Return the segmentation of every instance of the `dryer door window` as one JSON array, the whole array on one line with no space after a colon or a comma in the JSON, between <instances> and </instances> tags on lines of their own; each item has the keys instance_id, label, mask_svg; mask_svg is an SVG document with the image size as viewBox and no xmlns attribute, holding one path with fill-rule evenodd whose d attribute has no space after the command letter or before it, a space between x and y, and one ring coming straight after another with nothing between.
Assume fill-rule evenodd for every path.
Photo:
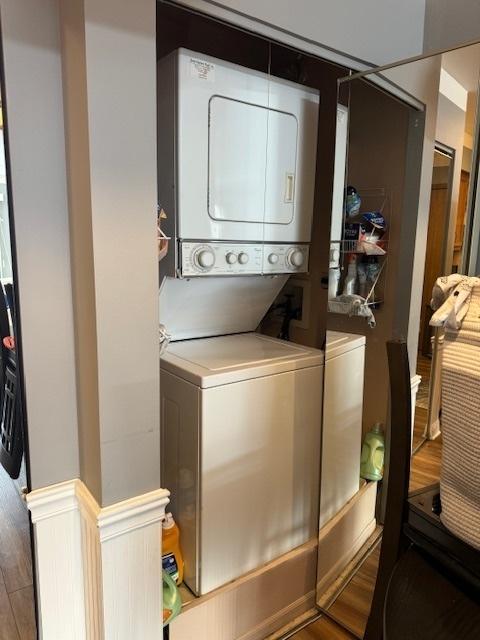
<instances>
[{"instance_id":1,"label":"dryer door window","mask_svg":"<svg viewBox=\"0 0 480 640\"><path fill-rule=\"evenodd\" d=\"M293 218L295 181L297 133L297 121L293 115L252 104L217 96L210 99L209 118L209 163L208 208L210 217L216 220L244 222L265 222L280 224L289 224Z\"/></svg>"},{"instance_id":2,"label":"dryer door window","mask_svg":"<svg viewBox=\"0 0 480 640\"><path fill-rule=\"evenodd\" d=\"M210 101L209 116L209 150L208 209L210 217L216 220L263 223L265 202L266 155L267 137L268 110L262 107L214 95Z\"/></svg>"}]
</instances>

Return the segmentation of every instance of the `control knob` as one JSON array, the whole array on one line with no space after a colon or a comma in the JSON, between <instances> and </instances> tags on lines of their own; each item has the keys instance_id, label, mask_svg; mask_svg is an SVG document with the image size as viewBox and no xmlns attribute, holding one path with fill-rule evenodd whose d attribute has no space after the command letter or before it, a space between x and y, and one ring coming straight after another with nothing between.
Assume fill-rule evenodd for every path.
<instances>
[{"instance_id":1,"label":"control knob","mask_svg":"<svg viewBox=\"0 0 480 640\"><path fill-rule=\"evenodd\" d=\"M339 248L335 247L331 247L330 252L330 262L334 263L338 263L338 262L340 258L340 253Z\"/></svg>"},{"instance_id":2,"label":"control knob","mask_svg":"<svg viewBox=\"0 0 480 640\"><path fill-rule=\"evenodd\" d=\"M299 268L303 265L304 261L304 256L303 252L299 249L292 248L288 253L286 261L288 265L292 268Z\"/></svg>"},{"instance_id":3,"label":"control knob","mask_svg":"<svg viewBox=\"0 0 480 640\"><path fill-rule=\"evenodd\" d=\"M203 270L209 271L214 265L215 263L215 255L211 248L206 247L202 247L196 251L193 256L193 261L196 266Z\"/></svg>"},{"instance_id":4,"label":"control knob","mask_svg":"<svg viewBox=\"0 0 480 640\"><path fill-rule=\"evenodd\" d=\"M226 254L226 260L227 264L232 265L236 263L237 261L237 257L234 253L230 252Z\"/></svg>"},{"instance_id":5,"label":"control knob","mask_svg":"<svg viewBox=\"0 0 480 640\"><path fill-rule=\"evenodd\" d=\"M279 259L279 258L278 254L272 253L268 255L268 262L273 265L277 264Z\"/></svg>"},{"instance_id":6,"label":"control knob","mask_svg":"<svg viewBox=\"0 0 480 640\"><path fill-rule=\"evenodd\" d=\"M238 256L238 261L241 265L245 265L246 264L249 262L249 257L247 253L241 252Z\"/></svg>"}]
</instances>

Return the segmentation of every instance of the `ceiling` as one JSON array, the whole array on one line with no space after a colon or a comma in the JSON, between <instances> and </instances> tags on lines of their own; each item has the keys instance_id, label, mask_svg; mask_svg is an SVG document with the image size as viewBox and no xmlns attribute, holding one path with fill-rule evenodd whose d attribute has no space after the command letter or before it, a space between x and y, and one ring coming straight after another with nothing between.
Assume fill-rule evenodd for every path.
<instances>
[{"instance_id":1,"label":"ceiling","mask_svg":"<svg viewBox=\"0 0 480 640\"><path fill-rule=\"evenodd\" d=\"M479 79L480 67L480 44L476 44L465 47L443 54L442 59L442 67L451 75L468 91L477 91Z\"/></svg>"}]
</instances>

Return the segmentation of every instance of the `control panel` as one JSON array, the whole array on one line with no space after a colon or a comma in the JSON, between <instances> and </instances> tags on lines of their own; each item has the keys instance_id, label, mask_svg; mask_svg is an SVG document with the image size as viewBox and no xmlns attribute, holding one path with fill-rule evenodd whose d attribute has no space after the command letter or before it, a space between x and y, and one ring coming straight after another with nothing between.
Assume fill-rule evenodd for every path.
<instances>
[{"instance_id":1,"label":"control panel","mask_svg":"<svg viewBox=\"0 0 480 640\"><path fill-rule=\"evenodd\" d=\"M202 242L180 241L181 274L183 277L204 276L239 275L294 273L306 272L308 268L308 245L285 245L254 243Z\"/></svg>"},{"instance_id":2,"label":"control panel","mask_svg":"<svg viewBox=\"0 0 480 640\"><path fill-rule=\"evenodd\" d=\"M308 245L291 245L265 244L263 248L264 253L263 266L263 274L286 273L302 273L308 271L309 253L309 249Z\"/></svg>"},{"instance_id":3,"label":"control panel","mask_svg":"<svg viewBox=\"0 0 480 640\"><path fill-rule=\"evenodd\" d=\"M209 275L213 276L224 275L242 275L260 274L262 270L263 249L261 244L238 244L219 242L198 243L194 242L181 242L181 265L183 277Z\"/></svg>"}]
</instances>

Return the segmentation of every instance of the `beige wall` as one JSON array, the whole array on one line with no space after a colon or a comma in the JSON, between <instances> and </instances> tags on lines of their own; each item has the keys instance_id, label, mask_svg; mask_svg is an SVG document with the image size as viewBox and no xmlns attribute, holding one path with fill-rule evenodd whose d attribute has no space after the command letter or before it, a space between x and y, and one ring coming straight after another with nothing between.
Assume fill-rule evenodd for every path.
<instances>
[{"instance_id":1,"label":"beige wall","mask_svg":"<svg viewBox=\"0 0 480 640\"><path fill-rule=\"evenodd\" d=\"M60 44L57 1L52 0L0 0L5 66L7 111L11 161L11 176L18 262L18 274L30 450L30 468L32 489L75 477L79 475L75 375L75 367L70 262Z\"/></svg>"},{"instance_id":2,"label":"beige wall","mask_svg":"<svg viewBox=\"0 0 480 640\"><path fill-rule=\"evenodd\" d=\"M92 230L73 243L73 275L89 272L92 298L86 299L76 276L72 300L69 209L67 195L66 147L71 161L72 147L68 132L81 123L79 114L72 113L63 97L61 27L57 0L1 0L11 159L29 434L32 489L83 475L98 499L105 505L159 487L159 404L157 268L155 232L156 199L155 1L78 0L77 5L84 5L87 72L70 84L73 100L86 99L83 158L75 168L83 168L83 194L73 215L89 217ZM97 408L81 418L79 447L77 405L77 375L93 353L94 368L89 364L98 391ZM65 66L63 72L72 79L77 70ZM77 331L85 321L92 331ZM78 174L73 170L69 176L74 181ZM73 41L80 32L69 32ZM67 106L67 130L63 117Z\"/></svg>"},{"instance_id":3,"label":"beige wall","mask_svg":"<svg viewBox=\"0 0 480 640\"><path fill-rule=\"evenodd\" d=\"M81 469L103 506L158 488L160 483L158 303L158 267L156 239L157 174L156 167L156 45L155 0L77 0L84 10L64 12L65 74L68 158L70 163L70 198L72 225L73 266L75 281L74 315L77 332L77 368L81 405ZM96 460L99 474L89 464L91 455Z\"/></svg>"}]
</instances>

